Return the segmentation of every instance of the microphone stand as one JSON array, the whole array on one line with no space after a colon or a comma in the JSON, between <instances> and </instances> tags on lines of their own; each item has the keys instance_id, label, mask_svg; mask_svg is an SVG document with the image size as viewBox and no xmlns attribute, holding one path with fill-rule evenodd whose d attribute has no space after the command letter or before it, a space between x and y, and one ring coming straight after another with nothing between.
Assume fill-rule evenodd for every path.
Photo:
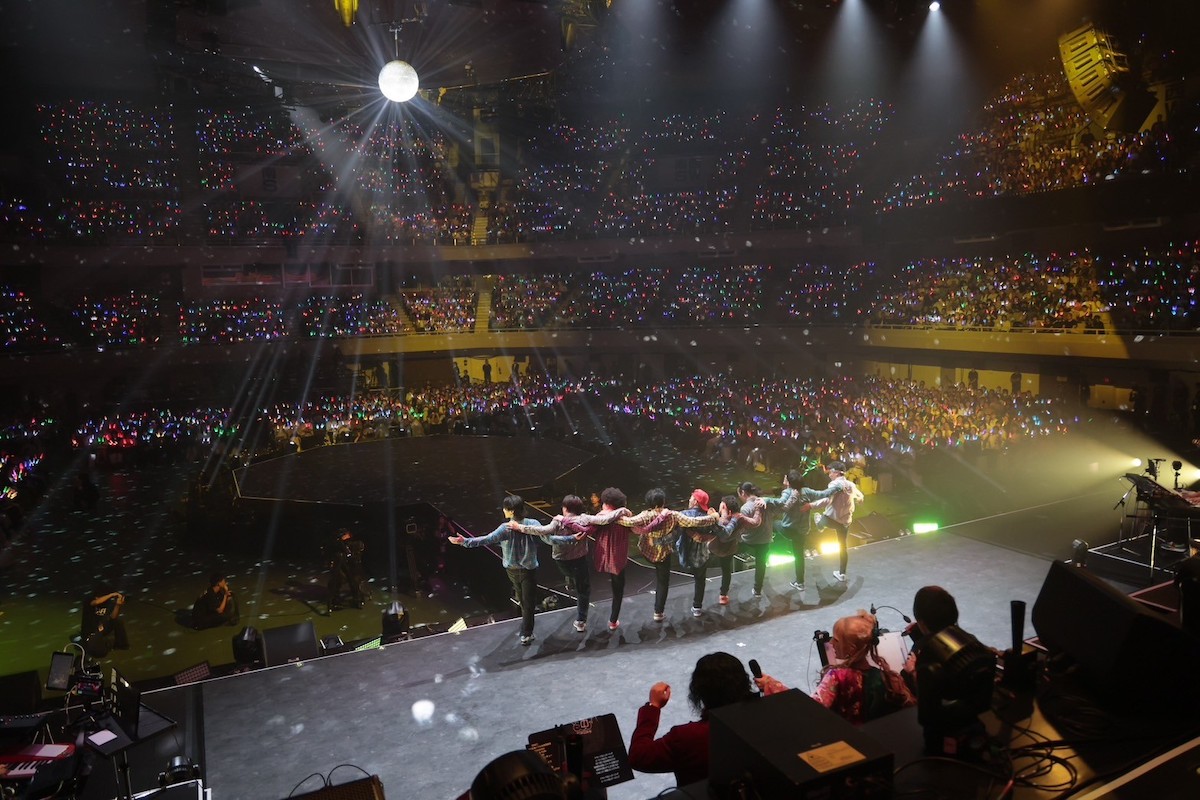
<instances>
[{"instance_id":1,"label":"microphone stand","mask_svg":"<svg viewBox=\"0 0 1200 800\"><path fill-rule=\"evenodd\" d=\"M1125 505L1129 494L1136 488L1136 484L1131 484L1118 501L1113 507L1113 511Z\"/></svg>"}]
</instances>

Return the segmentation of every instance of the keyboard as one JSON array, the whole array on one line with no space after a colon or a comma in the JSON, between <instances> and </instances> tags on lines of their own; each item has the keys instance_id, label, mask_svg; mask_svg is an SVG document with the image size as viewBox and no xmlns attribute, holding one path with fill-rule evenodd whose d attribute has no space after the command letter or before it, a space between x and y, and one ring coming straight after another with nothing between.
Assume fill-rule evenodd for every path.
<instances>
[{"instance_id":1,"label":"keyboard","mask_svg":"<svg viewBox=\"0 0 1200 800\"><path fill-rule=\"evenodd\" d=\"M15 780L28 779L34 777L38 768L42 765L48 763L46 760L17 763L8 765L8 772L5 778Z\"/></svg>"},{"instance_id":2,"label":"keyboard","mask_svg":"<svg viewBox=\"0 0 1200 800\"><path fill-rule=\"evenodd\" d=\"M16 731L36 728L42 724L43 720L53 712L40 712L35 714L13 715L0 715L0 731Z\"/></svg>"}]
</instances>

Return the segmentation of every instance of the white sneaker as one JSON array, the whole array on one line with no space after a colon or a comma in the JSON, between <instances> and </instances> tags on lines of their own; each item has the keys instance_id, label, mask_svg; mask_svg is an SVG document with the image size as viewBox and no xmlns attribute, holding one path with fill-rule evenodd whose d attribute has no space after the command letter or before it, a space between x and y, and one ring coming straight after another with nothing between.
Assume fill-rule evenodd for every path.
<instances>
[{"instance_id":1,"label":"white sneaker","mask_svg":"<svg viewBox=\"0 0 1200 800\"><path fill-rule=\"evenodd\" d=\"M847 578L847 574L839 571L834 571L833 575L836 580L840 582L846 582Z\"/></svg>"},{"instance_id":2,"label":"white sneaker","mask_svg":"<svg viewBox=\"0 0 1200 800\"><path fill-rule=\"evenodd\" d=\"M533 633L528 635L520 635L520 644L523 646L530 646L536 637Z\"/></svg>"},{"instance_id":3,"label":"white sneaker","mask_svg":"<svg viewBox=\"0 0 1200 800\"><path fill-rule=\"evenodd\" d=\"M694 606L692 609L692 617L701 617L703 613L702 608Z\"/></svg>"},{"instance_id":4,"label":"white sneaker","mask_svg":"<svg viewBox=\"0 0 1200 800\"><path fill-rule=\"evenodd\" d=\"M573 623L574 629L577 632L586 632L587 627L585 621L580 621L578 620Z\"/></svg>"},{"instance_id":5,"label":"white sneaker","mask_svg":"<svg viewBox=\"0 0 1200 800\"><path fill-rule=\"evenodd\" d=\"M653 617L654 622L661 622L665 620L665 612L654 612Z\"/></svg>"},{"instance_id":6,"label":"white sneaker","mask_svg":"<svg viewBox=\"0 0 1200 800\"><path fill-rule=\"evenodd\" d=\"M789 584L795 590L801 592L805 591L805 583L797 581L794 581Z\"/></svg>"}]
</instances>

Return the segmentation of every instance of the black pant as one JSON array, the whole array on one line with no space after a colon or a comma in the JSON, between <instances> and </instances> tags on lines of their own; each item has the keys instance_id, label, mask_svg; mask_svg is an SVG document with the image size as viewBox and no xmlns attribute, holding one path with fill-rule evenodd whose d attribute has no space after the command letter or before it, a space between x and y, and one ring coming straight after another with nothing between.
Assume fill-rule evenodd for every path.
<instances>
[{"instance_id":1,"label":"black pant","mask_svg":"<svg viewBox=\"0 0 1200 800\"><path fill-rule=\"evenodd\" d=\"M662 561L653 564L655 571L656 583L654 609L655 613L664 613L668 594L670 578L671 557L669 556Z\"/></svg>"},{"instance_id":2,"label":"black pant","mask_svg":"<svg viewBox=\"0 0 1200 800\"><path fill-rule=\"evenodd\" d=\"M789 537L791 541L791 547L794 559L795 580L799 583L804 583L805 577L805 557L808 541L808 531L801 532L792 532Z\"/></svg>"},{"instance_id":3,"label":"black pant","mask_svg":"<svg viewBox=\"0 0 1200 800\"><path fill-rule=\"evenodd\" d=\"M554 561L563 575L574 588L577 594L577 620L586 623L590 599L590 573L588 561L586 557Z\"/></svg>"},{"instance_id":4,"label":"black pant","mask_svg":"<svg viewBox=\"0 0 1200 800\"><path fill-rule=\"evenodd\" d=\"M622 603L625 584L625 569L619 573L611 575L612 601L610 616L610 623L618 622Z\"/></svg>"},{"instance_id":5,"label":"black pant","mask_svg":"<svg viewBox=\"0 0 1200 800\"><path fill-rule=\"evenodd\" d=\"M693 608L701 608L703 604L708 568L715 564L720 567L721 572L720 595L727 595L731 584L732 574L732 565L733 555L721 557L711 557L704 567L697 568L694 572Z\"/></svg>"},{"instance_id":6,"label":"black pant","mask_svg":"<svg viewBox=\"0 0 1200 800\"><path fill-rule=\"evenodd\" d=\"M519 602L522 615L522 623L521 636L531 636L534 629L535 598L536 588L535 571L516 567L509 567L506 571L515 594Z\"/></svg>"},{"instance_id":7,"label":"black pant","mask_svg":"<svg viewBox=\"0 0 1200 800\"><path fill-rule=\"evenodd\" d=\"M835 531L839 547L839 570L842 574L846 574L848 563L848 526L837 522L835 520L827 518L827 525Z\"/></svg>"},{"instance_id":8,"label":"black pant","mask_svg":"<svg viewBox=\"0 0 1200 800\"><path fill-rule=\"evenodd\" d=\"M767 551L770 543L755 544L743 542L741 547L750 553L755 558L754 577L754 593L761 593L765 579L767 563Z\"/></svg>"}]
</instances>

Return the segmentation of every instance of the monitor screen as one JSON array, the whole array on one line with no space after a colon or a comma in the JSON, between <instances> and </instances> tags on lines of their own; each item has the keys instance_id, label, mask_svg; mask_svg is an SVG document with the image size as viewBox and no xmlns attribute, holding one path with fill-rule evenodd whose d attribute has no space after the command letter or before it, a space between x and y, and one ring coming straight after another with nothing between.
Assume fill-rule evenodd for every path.
<instances>
[{"instance_id":1,"label":"monitor screen","mask_svg":"<svg viewBox=\"0 0 1200 800\"><path fill-rule=\"evenodd\" d=\"M69 691L72 687L72 675L74 671L75 657L73 653L67 652L54 652L51 657L51 661L46 684L47 689L57 691Z\"/></svg>"}]
</instances>

